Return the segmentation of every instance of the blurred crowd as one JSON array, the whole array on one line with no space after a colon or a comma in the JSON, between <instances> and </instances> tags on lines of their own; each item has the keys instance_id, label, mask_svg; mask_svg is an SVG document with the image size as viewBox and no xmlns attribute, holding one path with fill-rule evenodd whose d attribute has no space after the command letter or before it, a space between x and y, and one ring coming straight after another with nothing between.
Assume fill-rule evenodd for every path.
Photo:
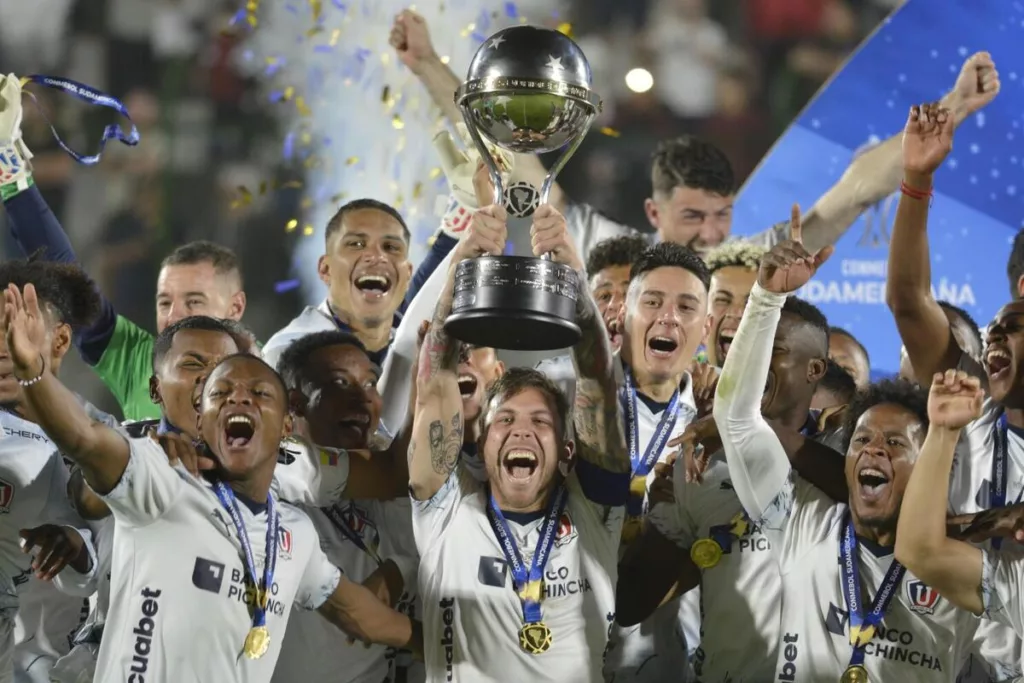
<instances>
[{"instance_id":1,"label":"blurred crowd","mask_svg":"<svg viewBox=\"0 0 1024 683\"><path fill-rule=\"evenodd\" d=\"M239 71L241 39L223 30L240 5L233 0L0 0L0 72L56 74L87 83L124 100L143 139L136 149L112 143L95 171L83 171L57 145L50 132L51 122L73 148L93 152L98 131L116 115L49 91L31 87L40 107L26 106L25 137L35 156L35 178L87 267L124 317L144 323L152 321L153 284L161 256L185 241L206 237L233 248L243 260L249 302L247 321L261 338L283 325L301 305L297 290L280 292L276 284L291 278L288 261L278 257L303 235L282 229L300 211L301 189L275 189L298 172L284 167L279 154L282 132L256 82ZM605 99L607 135L593 133L558 180L571 195L626 223L643 229L642 204L649 188L649 156L657 139L693 132L710 139L728 154L740 179L747 176L781 132L849 53L900 0L561 0L528 0L518 3L520 15L555 26L568 23L592 64L596 88ZM93 375L74 366L68 381L105 409L115 408ZM652 77L649 89L627 87L626 73L641 68ZM2 228L4 257L15 253L6 228Z\"/></svg>"}]
</instances>

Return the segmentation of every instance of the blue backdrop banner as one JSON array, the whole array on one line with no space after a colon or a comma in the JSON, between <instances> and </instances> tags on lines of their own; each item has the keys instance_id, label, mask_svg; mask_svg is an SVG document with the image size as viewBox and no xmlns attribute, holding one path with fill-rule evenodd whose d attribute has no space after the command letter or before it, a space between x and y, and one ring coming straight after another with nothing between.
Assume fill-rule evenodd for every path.
<instances>
[{"instance_id":1,"label":"blue backdrop banner","mask_svg":"<svg viewBox=\"0 0 1024 683\"><path fill-rule=\"evenodd\" d=\"M1000 72L1002 92L987 108L967 119L957 131L952 154L937 174L929 226L933 289L936 297L966 309L983 327L1011 295L1005 267L1013 238L1024 219L1024 68L1019 58L1024 40L1024 3L1011 0L943 0L940 12L931 0L910 0L865 41L837 75L823 88L776 144L739 193L733 225L737 235L752 234L786 217L794 200L806 210L835 183L858 152L902 131L911 105L937 100L950 90L965 59L980 49L990 52ZM820 307L832 324L846 328L865 344L871 356L873 375L891 375L898 369L900 340L884 299L888 242L898 198L897 193L868 210L838 243L836 253L799 295Z\"/></svg>"}]
</instances>

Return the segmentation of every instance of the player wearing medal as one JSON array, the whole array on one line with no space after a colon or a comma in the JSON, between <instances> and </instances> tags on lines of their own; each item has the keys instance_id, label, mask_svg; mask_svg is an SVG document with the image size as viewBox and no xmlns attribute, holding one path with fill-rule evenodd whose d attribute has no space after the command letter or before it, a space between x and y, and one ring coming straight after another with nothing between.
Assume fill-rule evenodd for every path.
<instances>
[{"instance_id":1,"label":"player wearing medal","mask_svg":"<svg viewBox=\"0 0 1024 683\"><path fill-rule=\"evenodd\" d=\"M735 493L723 455L711 442L717 438L714 422L702 423L686 432L684 447L691 448L694 430L707 434L708 467L700 479L686 479L686 456L677 459L672 478L672 499L652 505L644 530L620 565L617 615L621 623L635 623L649 615L678 580L677 592L700 585L700 635L692 665L699 680L763 681L773 677L778 641L780 584L777 565L764 532L746 516ZM788 354L773 356L771 363L772 389L761 408L779 434L785 435L787 452L801 471L811 470L833 494L845 496L841 458L825 446L814 449L812 439L827 443L835 440L834 434L819 430L809 407L825 367L827 323L822 313L808 303L792 298L786 305L774 341L778 347L789 349Z\"/></svg>"},{"instance_id":2,"label":"player wearing medal","mask_svg":"<svg viewBox=\"0 0 1024 683\"><path fill-rule=\"evenodd\" d=\"M322 615L357 638L404 647L416 640L413 622L384 605L371 591L343 577L318 548L309 518L290 505L279 503L270 491L280 443L292 427L282 380L266 363L250 355L227 356L210 372L201 394L198 423L202 450L216 465L205 480L172 466L153 438L128 439L108 427L91 422L52 373L40 351L46 335L34 286L26 285L24 293L12 285L5 292L4 329L16 375L25 385L25 402L40 418L41 425L66 455L78 463L89 486L103 497L116 519L110 612L96 675L97 680L128 678L173 682L185 680L269 681L293 603L321 611ZM195 623L204 624L203 638L196 638Z\"/></svg>"},{"instance_id":3,"label":"player wearing medal","mask_svg":"<svg viewBox=\"0 0 1024 683\"><path fill-rule=\"evenodd\" d=\"M52 633L53 624L39 623L68 608L81 610L82 598L91 592L97 564L88 527L70 505L67 496L68 471L54 443L43 433L36 411L24 400L24 389L14 375L12 357L6 343L0 339L0 426L4 430L0 445L0 682L10 683L15 677L47 676L41 660L30 674L28 650L53 656L58 653L41 653L35 629L44 626L38 637L56 641L58 634ZM0 284L22 286L32 282L38 286L42 308L40 351L46 354L49 365L58 370L71 344L72 327L87 324L97 313L98 303L93 284L78 268L31 261L6 261L0 265ZM31 580L51 581L68 594L51 592L39 584L21 605L18 596ZM57 648L66 647L66 643L53 642ZM73 628L77 618L67 627Z\"/></svg>"},{"instance_id":4,"label":"player wearing medal","mask_svg":"<svg viewBox=\"0 0 1024 683\"><path fill-rule=\"evenodd\" d=\"M960 514L968 514L1020 501L1024 495L1024 387L1017 359L1024 356L1019 350L1024 304L1014 300L998 312L986 332L986 344L981 364L961 346L955 326L932 294L927 226L933 177L952 149L954 131L950 113L931 104L911 109L904 133L904 184L909 190L900 197L892 232L886 298L895 319L908 360L918 382L927 387L935 374L958 368L979 379L989 395L979 418L964 428L965 453L957 459L949 486L950 511ZM983 621L979 630L986 635L980 662L972 661L972 669L987 668L986 676L999 681L1022 669L1021 639L995 621Z\"/></svg>"},{"instance_id":5,"label":"player wearing medal","mask_svg":"<svg viewBox=\"0 0 1024 683\"><path fill-rule=\"evenodd\" d=\"M782 612L776 675L779 680L904 681L947 681L954 677L972 647L977 622L971 615L939 598L930 587L905 571L892 555L903 492L929 425L923 394L907 383L881 383L857 398L847 411L845 426L848 504L838 503L794 473L782 444L761 414L761 404L780 389L769 368L772 356L799 353L799 348L784 348L773 339L788 294L802 287L831 253L831 247L810 255L801 243L799 220L793 220L791 240L776 246L762 261L759 274L719 382L714 411L733 486L747 513L769 539L782 576ZM817 343L827 350L825 334Z\"/></svg>"},{"instance_id":6,"label":"player wearing medal","mask_svg":"<svg viewBox=\"0 0 1024 683\"><path fill-rule=\"evenodd\" d=\"M443 324L451 309L456 263L455 259L423 346L418 367L413 446L410 450L410 484L414 510L414 530L421 557L419 583L424 609L427 681L532 679L591 682L600 678L601 660L613 614L615 568L629 473L607 335L592 297L581 292L577 313L584 337L572 352L579 372L575 410L575 443L567 435L568 405L556 385L533 369L510 369L487 390L478 447L487 471L487 483L480 483L459 463L465 431L463 403L457 380L459 344L445 335ZM504 245L504 208L493 206L479 210L472 219L494 234L482 252L500 255ZM559 262L577 261L570 241L555 246L543 243L538 246Z\"/></svg>"},{"instance_id":7,"label":"player wearing medal","mask_svg":"<svg viewBox=\"0 0 1024 683\"><path fill-rule=\"evenodd\" d=\"M318 445L350 451L350 458L359 458L351 451L368 451L380 419L381 399L376 387L380 371L356 336L338 330L315 333L294 341L283 353L279 363L296 417L306 422L310 436ZM407 475L391 484L390 500L376 499L342 500L332 506L301 506L313 523L328 559L341 568L350 579L385 590L390 604L404 603L411 607L416 575L416 557L407 492ZM296 609L289 623L273 678L274 683L300 683L331 680L340 683L378 683L392 676L396 653L378 645L367 648L360 644L339 645L336 629L317 614ZM383 476L377 484L382 498L386 497L389 479Z\"/></svg>"}]
</instances>

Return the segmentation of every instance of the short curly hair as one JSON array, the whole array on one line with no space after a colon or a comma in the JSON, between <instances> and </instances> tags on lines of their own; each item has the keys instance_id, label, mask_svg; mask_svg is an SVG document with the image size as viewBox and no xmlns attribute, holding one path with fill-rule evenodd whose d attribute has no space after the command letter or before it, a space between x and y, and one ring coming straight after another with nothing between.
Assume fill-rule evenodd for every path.
<instances>
[{"instance_id":1,"label":"short curly hair","mask_svg":"<svg viewBox=\"0 0 1024 683\"><path fill-rule=\"evenodd\" d=\"M93 280L76 264L41 261L41 252L37 252L25 260L8 260L0 264L0 286L4 287L13 284L23 291L27 284L33 284L40 303L45 305L47 312L59 322L67 324L73 328L85 326L93 322L99 315L101 308L101 298Z\"/></svg>"},{"instance_id":2,"label":"short curly hair","mask_svg":"<svg viewBox=\"0 0 1024 683\"><path fill-rule=\"evenodd\" d=\"M826 372L818 384L818 388L830 393L844 403L848 403L856 393L857 390L856 383L852 375L831 359L826 360Z\"/></svg>"},{"instance_id":3,"label":"short curly hair","mask_svg":"<svg viewBox=\"0 0 1024 683\"><path fill-rule=\"evenodd\" d=\"M630 276L631 283L651 271L663 267L676 267L689 271L703 283L705 290L709 288L711 275L703 260L692 250L682 245L669 242L661 242L644 250L633 264Z\"/></svg>"},{"instance_id":4,"label":"short curly hair","mask_svg":"<svg viewBox=\"0 0 1024 683\"><path fill-rule=\"evenodd\" d=\"M930 424L927 407L928 391L912 382L900 379L887 379L872 384L856 395L849 405L844 415L843 434L843 453L847 452L857 423L864 413L873 407L884 404L894 404L903 407L914 415L926 432Z\"/></svg>"},{"instance_id":5,"label":"short curly hair","mask_svg":"<svg viewBox=\"0 0 1024 683\"><path fill-rule=\"evenodd\" d=\"M282 354L278 363L278 370L289 389L301 389L306 379L306 364L310 356L317 351L324 348L340 346L351 346L366 354L366 347L354 334L341 330L336 329L312 333L299 338L289 345Z\"/></svg>"},{"instance_id":6,"label":"short curly hair","mask_svg":"<svg viewBox=\"0 0 1024 683\"><path fill-rule=\"evenodd\" d=\"M732 167L726 155L712 143L690 135L684 135L679 137L662 141L657 147L652 157L651 181L653 194L670 195L676 187L685 187L709 192L723 197L731 195L736 191L736 178Z\"/></svg>"},{"instance_id":7,"label":"short curly hair","mask_svg":"<svg viewBox=\"0 0 1024 683\"><path fill-rule=\"evenodd\" d=\"M624 235L603 240L599 242L591 249L586 262L586 274L591 278L599 272L609 267L632 266L650 245L647 239L640 235Z\"/></svg>"},{"instance_id":8,"label":"short curly hair","mask_svg":"<svg viewBox=\"0 0 1024 683\"><path fill-rule=\"evenodd\" d=\"M713 249L705 256L704 261L712 275L720 269L728 267L740 267L754 271L758 270L763 257L768 251L765 247L742 240L733 240L724 243Z\"/></svg>"}]
</instances>

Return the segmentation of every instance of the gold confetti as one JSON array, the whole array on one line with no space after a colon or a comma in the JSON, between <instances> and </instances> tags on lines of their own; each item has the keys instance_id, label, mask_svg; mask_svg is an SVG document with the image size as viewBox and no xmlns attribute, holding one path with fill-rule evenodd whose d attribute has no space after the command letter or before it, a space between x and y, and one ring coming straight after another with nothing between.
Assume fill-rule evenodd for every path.
<instances>
[{"instance_id":1,"label":"gold confetti","mask_svg":"<svg viewBox=\"0 0 1024 683\"><path fill-rule=\"evenodd\" d=\"M286 102L291 100L294 94L294 86L287 86L283 92L282 97L282 101Z\"/></svg>"},{"instance_id":2,"label":"gold confetti","mask_svg":"<svg viewBox=\"0 0 1024 683\"><path fill-rule=\"evenodd\" d=\"M237 189L239 196L231 203L231 209L236 209L242 206L246 206L252 203L253 199L252 193L246 186L238 186Z\"/></svg>"},{"instance_id":3,"label":"gold confetti","mask_svg":"<svg viewBox=\"0 0 1024 683\"><path fill-rule=\"evenodd\" d=\"M298 224L298 220L293 218L287 222L286 227L286 232L291 233L297 228Z\"/></svg>"},{"instance_id":4,"label":"gold confetti","mask_svg":"<svg viewBox=\"0 0 1024 683\"><path fill-rule=\"evenodd\" d=\"M343 192L339 192L331 197L330 200L331 203L338 203L347 197L347 193Z\"/></svg>"},{"instance_id":5,"label":"gold confetti","mask_svg":"<svg viewBox=\"0 0 1024 683\"><path fill-rule=\"evenodd\" d=\"M305 236L309 236L313 234L314 230L312 225L308 224L304 226L303 231L303 235Z\"/></svg>"},{"instance_id":6,"label":"gold confetti","mask_svg":"<svg viewBox=\"0 0 1024 683\"><path fill-rule=\"evenodd\" d=\"M557 26L557 31L571 38L573 37L572 26L569 22L563 22Z\"/></svg>"},{"instance_id":7,"label":"gold confetti","mask_svg":"<svg viewBox=\"0 0 1024 683\"><path fill-rule=\"evenodd\" d=\"M412 192L412 198L415 200L420 198L422 194L423 188L422 183L417 182L414 186Z\"/></svg>"},{"instance_id":8,"label":"gold confetti","mask_svg":"<svg viewBox=\"0 0 1024 683\"><path fill-rule=\"evenodd\" d=\"M329 41L329 45L332 47L336 46L340 38L341 30L336 28L332 31L330 40Z\"/></svg>"},{"instance_id":9,"label":"gold confetti","mask_svg":"<svg viewBox=\"0 0 1024 683\"><path fill-rule=\"evenodd\" d=\"M398 114L394 114L392 121L393 128L400 130L404 128L404 123Z\"/></svg>"},{"instance_id":10,"label":"gold confetti","mask_svg":"<svg viewBox=\"0 0 1024 683\"><path fill-rule=\"evenodd\" d=\"M310 38L324 32L325 29L322 26L318 25L308 29L305 33L305 37Z\"/></svg>"},{"instance_id":11,"label":"gold confetti","mask_svg":"<svg viewBox=\"0 0 1024 683\"><path fill-rule=\"evenodd\" d=\"M381 98L381 102L387 104L390 99L390 87L387 85L385 85L382 92Z\"/></svg>"},{"instance_id":12,"label":"gold confetti","mask_svg":"<svg viewBox=\"0 0 1024 683\"><path fill-rule=\"evenodd\" d=\"M388 52L383 52L381 55L381 59L382 63L384 66L388 66L390 62L390 53Z\"/></svg>"},{"instance_id":13,"label":"gold confetti","mask_svg":"<svg viewBox=\"0 0 1024 683\"><path fill-rule=\"evenodd\" d=\"M293 180L286 182L279 187L282 189L302 189L302 183L297 180Z\"/></svg>"},{"instance_id":14,"label":"gold confetti","mask_svg":"<svg viewBox=\"0 0 1024 683\"><path fill-rule=\"evenodd\" d=\"M262 181L259 186L259 195L262 196L266 194L268 185L266 181Z\"/></svg>"},{"instance_id":15,"label":"gold confetti","mask_svg":"<svg viewBox=\"0 0 1024 683\"><path fill-rule=\"evenodd\" d=\"M355 156L346 159L346 163L345 161L346 166L352 166L358 163L359 162L359 158Z\"/></svg>"},{"instance_id":16,"label":"gold confetti","mask_svg":"<svg viewBox=\"0 0 1024 683\"><path fill-rule=\"evenodd\" d=\"M445 55L440 58L441 63L446 65L448 64L450 60L450 56Z\"/></svg>"},{"instance_id":17,"label":"gold confetti","mask_svg":"<svg viewBox=\"0 0 1024 683\"><path fill-rule=\"evenodd\" d=\"M476 26L475 23L470 23L468 26L460 31L460 36L464 38L469 36L475 30Z\"/></svg>"},{"instance_id":18,"label":"gold confetti","mask_svg":"<svg viewBox=\"0 0 1024 683\"><path fill-rule=\"evenodd\" d=\"M322 164L321 158L315 155L312 155L304 161L304 166L306 169L319 168Z\"/></svg>"},{"instance_id":19,"label":"gold confetti","mask_svg":"<svg viewBox=\"0 0 1024 683\"><path fill-rule=\"evenodd\" d=\"M313 202L312 198L304 197L300 203L300 209L307 210L313 207Z\"/></svg>"},{"instance_id":20,"label":"gold confetti","mask_svg":"<svg viewBox=\"0 0 1024 683\"><path fill-rule=\"evenodd\" d=\"M319 22L322 14L322 0L308 0L314 22Z\"/></svg>"},{"instance_id":21,"label":"gold confetti","mask_svg":"<svg viewBox=\"0 0 1024 683\"><path fill-rule=\"evenodd\" d=\"M604 135L609 136L607 137L617 138L621 136L620 132L612 128L608 127L602 127L599 132Z\"/></svg>"},{"instance_id":22,"label":"gold confetti","mask_svg":"<svg viewBox=\"0 0 1024 683\"><path fill-rule=\"evenodd\" d=\"M304 117L308 117L311 116L311 112L305 102L304 97L297 97L295 101L296 103L296 107L300 115Z\"/></svg>"},{"instance_id":23,"label":"gold confetti","mask_svg":"<svg viewBox=\"0 0 1024 683\"><path fill-rule=\"evenodd\" d=\"M259 7L259 0L248 0L246 7L246 19L251 28L255 29L258 23L257 14Z\"/></svg>"},{"instance_id":24,"label":"gold confetti","mask_svg":"<svg viewBox=\"0 0 1024 683\"><path fill-rule=\"evenodd\" d=\"M312 135L308 132L303 132L300 138L300 143L304 145L309 145L312 141Z\"/></svg>"},{"instance_id":25,"label":"gold confetti","mask_svg":"<svg viewBox=\"0 0 1024 683\"><path fill-rule=\"evenodd\" d=\"M430 170L429 177L430 180L436 180L441 175L443 171L440 167L436 167Z\"/></svg>"}]
</instances>

